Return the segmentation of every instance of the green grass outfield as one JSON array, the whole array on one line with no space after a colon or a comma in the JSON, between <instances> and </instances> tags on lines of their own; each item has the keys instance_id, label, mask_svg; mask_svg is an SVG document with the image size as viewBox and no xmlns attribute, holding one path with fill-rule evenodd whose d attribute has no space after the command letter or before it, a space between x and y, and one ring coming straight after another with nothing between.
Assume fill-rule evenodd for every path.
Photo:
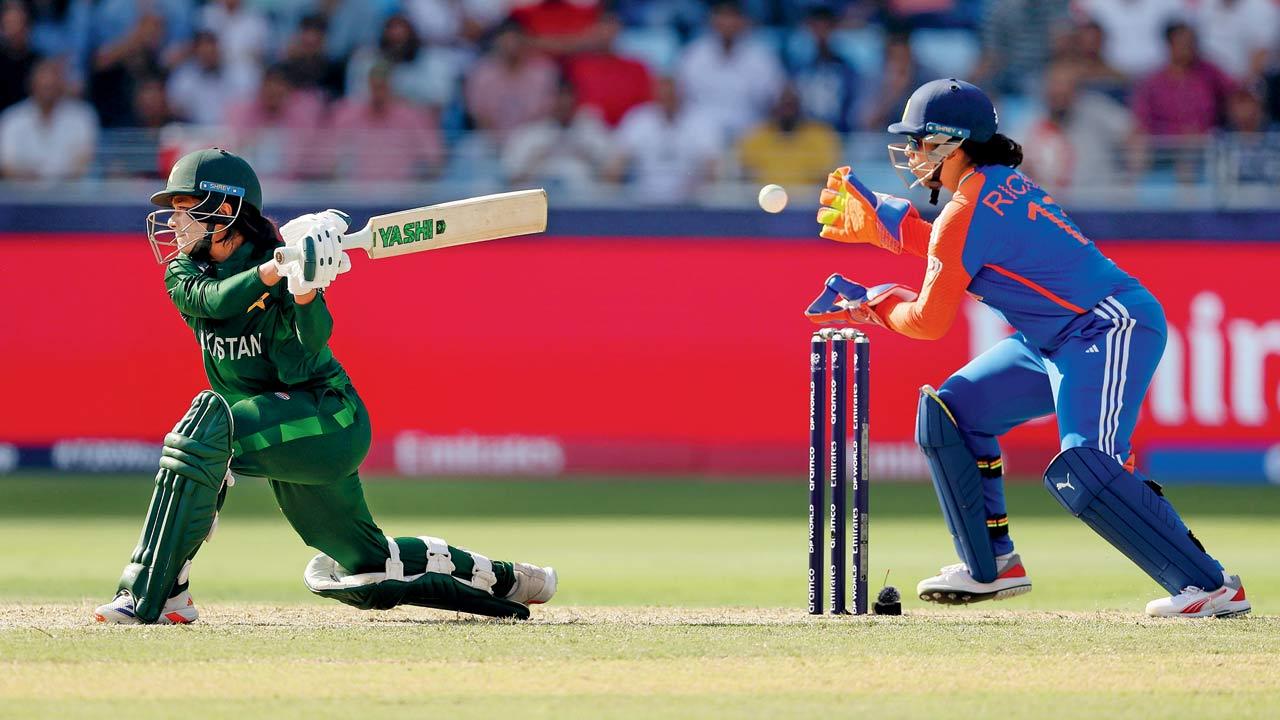
<instances>
[{"instance_id":1,"label":"green grass outfield","mask_svg":"<svg viewBox=\"0 0 1280 720\"><path fill-rule=\"evenodd\" d=\"M691 479L643 480L370 482L367 490L375 515L390 534L436 534L494 557L554 564L561 573L561 592L528 623L515 624L418 609L366 614L311 597L301 585L302 568L313 553L293 535L260 482L244 480L231 491L215 541L200 552L192 587L205 618L190 628L104 628L86 622L91 606L108 598L137 535L149 491L148 478L23 475L0 478L0 545L5 571L0 600L0 717L213 717L422 716L447 712L448 717L792 717L807 713L882 711L904 717L995 713L1034 717L1153 717L1212 711L1238 717L1271 717L1280 700L1280 488L1170 488L1167 492L1211 551L1244 577L1256 613L1233 621L1151 621L1140 610L1160 590L1079 522L1066 515L1038 484L1010 485L1011 527L1036 588L1029 596L961 611L931 608L910 596L915 582L954 556L928 485L876 485L872 493L872 591L885 575L906 593L904 618L810 618L804 614L805 491L801 481L737 483Z\"/></svg>"}]
</instances>

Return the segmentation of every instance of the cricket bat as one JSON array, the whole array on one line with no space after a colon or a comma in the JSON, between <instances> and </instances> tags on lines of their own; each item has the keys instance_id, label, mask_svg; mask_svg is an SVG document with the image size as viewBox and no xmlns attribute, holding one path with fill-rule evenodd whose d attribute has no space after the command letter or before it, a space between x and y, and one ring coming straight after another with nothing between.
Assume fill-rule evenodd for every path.
<instances>
[{"instance_id":1,"label":"cricket bat","mask_svg":"<svg viewBox=\"0 0 1280 720\"><path fill-rule=\"evenodd\" d=\"M547 200L545 189L533 189L482 196L400 211L371 217L363 229L345 234L341 238L342 250L347 251L358 248L365 251L370 259L379 259L516 236L544 232L547 224ZM302 259L302 250L296 246L276 249L275 258L279 264Z\"/></svg>"}]
</instances>

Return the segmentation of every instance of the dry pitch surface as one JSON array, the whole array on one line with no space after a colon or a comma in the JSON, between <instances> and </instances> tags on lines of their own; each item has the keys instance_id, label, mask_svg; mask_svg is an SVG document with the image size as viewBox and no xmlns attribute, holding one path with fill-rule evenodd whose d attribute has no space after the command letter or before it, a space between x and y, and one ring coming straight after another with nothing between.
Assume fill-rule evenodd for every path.
<instances>
[{"instance_id":1,"label":"dry pitch surface","mask_svg":"<svg viewBox=\"0 0 1280 720\"><path fill-rule=\"evenodd\" d=\"M554 603L525 623L478 620L418 608L367 614L308 596L298 577L312 552L293 535L261 483L239 482L226 506L218 537L199 554L196 598L205 617L194 627L105 628L88 623L91 607L108 596L134 543L150 489L147 477L23 476L0 483L0 546L6 565L0 589L0 717L181 718L429 718L433 720L571 718L894 718L1273 717L1280 704L1280 585L1274 550L1280 546L1280 488L1178 488L1169 492L1192 513L1196 531L1243 576L1258 616L1229 621L1154 622L1137 614L1158 591L1117 553L1068 515L1037 485L1010 486L1019 546L1037 585L1030 595L964 612L933 609L908 596L903 618L809 618L800 609L804 584L804 489L799 482L752 484L653 479L645 482L370 482L367 489L375 514L390 533L436 533L500 558L529 559L557 566L563 585ZM930 485L873 485L871 577L877 590L885 575L904 590L954 556Z\"/></svg>"},{"instance_id":2,"label":"dry pitch surface","mask_svg":"<svg viewBox=\"0 0 1280 720\"><path fill-rule=\"evenodd\" d=\"M1158 621L1121 613L913 610L903 618L812 618L795 610L545 607L529 622L492 621L415 608L368 614L338 606L215 605L204 608L201 623L187 627L109 628L88 622L89 604L7 604L0 607L0 717L436 717L603 718L808 717L873 713L878 717L998 716L1143 718L1208 713L1234 718L1271 717L1280 700L1280 617L1250 617L1236 620Z\"/></svg>"}]
</instances>

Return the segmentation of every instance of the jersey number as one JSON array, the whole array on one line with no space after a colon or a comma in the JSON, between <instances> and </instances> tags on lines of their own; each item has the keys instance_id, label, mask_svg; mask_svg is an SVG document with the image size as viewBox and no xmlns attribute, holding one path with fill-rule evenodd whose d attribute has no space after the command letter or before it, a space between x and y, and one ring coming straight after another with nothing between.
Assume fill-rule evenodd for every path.
<instances>
[{"instance_id":1,"label":"jersey number","mask_svg":"<svg viewBox=\"0 0 1280 720\"><path fill-rule=\"evenodd\" d=\"M1035 220L1037 215L1042 216L1050 220L1056 226L1081 243L1087 245L1089 242L1072 224L1033 201L1028 203L1028 220Z\"/></svg>"}]
</instances>

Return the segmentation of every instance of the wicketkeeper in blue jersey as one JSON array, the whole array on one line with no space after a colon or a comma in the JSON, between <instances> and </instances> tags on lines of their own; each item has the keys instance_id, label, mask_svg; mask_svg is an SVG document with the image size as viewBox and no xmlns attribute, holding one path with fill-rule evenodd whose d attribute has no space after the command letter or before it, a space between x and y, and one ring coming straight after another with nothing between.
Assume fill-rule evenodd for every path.
<instances>
[{"instance_id":1,"label":"wicketkeeper in blue jersey","mask_svg":"<svg viewBox=\"0 0 1280 720\"><path fill-rule=\"evenodd\" d=\"M894 284L876 286L811 313L814 321L872 323L918 339L938 339L950 328L966 294L989 306L1017 331L947 378L940 388L921 388L915 438L928 459L937 495L961 561L918 583L918 596L927 601L958 604L1011 597L1031 591L1031 583L1008 529L999 438L1015 426L1044 415L1056 414L1061 450L1044 471L1045 487L1060 503L1128 557L1170 594L1146 605L1150 616L1240 616L1251 609L1239 576L1228 574L1188 529L1156 483L1135 472L1130 442L1142 401L1163 352L1167 335L1165 316L1157 299L1138 281L1101 253L1045 191L1016 169L1023 159L1020 145L998 132L992 101L976 86L953 78L928 82L911 95L901 120L887 128L906 142L889 146L895 167L909 184L954 194L933 224L922 219L909 201L869 190L844 167L830 174L818 214L822 236L836 241L868 244L926 259L926 271L920 292Z\"/></svg>"}]
</instances>

